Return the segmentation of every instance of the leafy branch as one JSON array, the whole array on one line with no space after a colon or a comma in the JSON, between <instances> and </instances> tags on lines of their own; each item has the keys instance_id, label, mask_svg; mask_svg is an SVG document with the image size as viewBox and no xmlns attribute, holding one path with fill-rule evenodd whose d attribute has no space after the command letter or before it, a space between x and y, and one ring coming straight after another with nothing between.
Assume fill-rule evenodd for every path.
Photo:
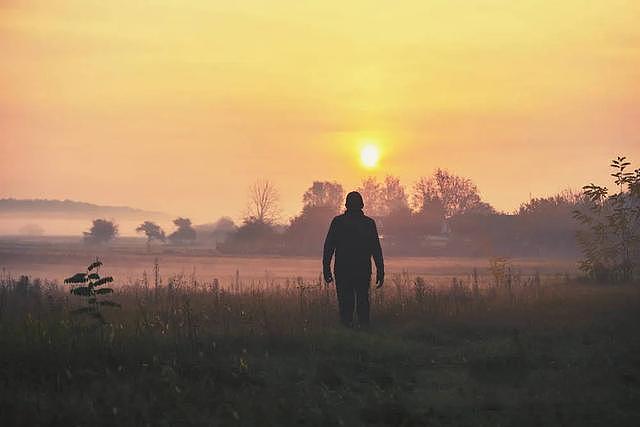
<instances>
[{"instance_id":1,"label":"leafy branch","mask_svg":"<svg viewBox=\"0 0 640 427\"><path fill-rule=\"evenodd\" d=\"M120 305L112 301L104 299L104 295L112 294L114 292L113 288L103 286L113 282L113 277L109 276L101 277L99 273L100 267L104 264L98 259L88 266L86 272L78 273L64 280L64 283L71 285L70 293L77 296L84 298L85 305L70 312L75 315L83 314L96 319L103 323L106 323L101 310L102 307L120 307Z\"/></svg>"}]
</instances>

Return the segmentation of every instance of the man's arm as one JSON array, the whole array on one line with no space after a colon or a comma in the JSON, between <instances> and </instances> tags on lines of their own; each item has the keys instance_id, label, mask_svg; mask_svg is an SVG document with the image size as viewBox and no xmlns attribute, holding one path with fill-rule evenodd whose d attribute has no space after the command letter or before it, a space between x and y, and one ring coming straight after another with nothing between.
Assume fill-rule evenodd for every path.
<instances>
[{"instance_id":1,"label":"man's arm","mask_svg":"<svg viewBox=\"0 0 640 427\"><path fill-rule=\"evenodd\" d=\"M331 270L331 260L334 254L336 247L335 235L336 231L335 218L332 221L324 243L323 258L323 273L325 282L329 283L333 281Z\"/></svg>"},{"instance_id":2,"label":"man's arm","mask_svg":"<svg viewBox=\"0 0 640 427\"><path fill-rule=\"evenodd\" d=\"M372 221L373 230L372 255L376 268L376 283L378 284L378 288L382 286L384 282L384 263L382 251L379 236L376 225L375 221Z\"/></svg>"}]
</instances>

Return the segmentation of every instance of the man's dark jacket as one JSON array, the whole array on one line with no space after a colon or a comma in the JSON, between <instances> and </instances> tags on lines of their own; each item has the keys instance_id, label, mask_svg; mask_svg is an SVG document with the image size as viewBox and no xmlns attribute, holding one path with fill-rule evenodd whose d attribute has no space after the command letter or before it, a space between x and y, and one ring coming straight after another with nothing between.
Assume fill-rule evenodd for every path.
<instances>
[{"instance_id":1,"label":"man's dark jacket","mask_svg":"<svg viewBox=\"0 0 640 427\"><path fill-rule=\"evenodd\" d=\"M331 259L335 252L335 271L336 277L342 276L359 277L370 277L372 272L371 257L373 257L378 275L384 275L383 257L376 225L374 220L368 217L359 209L348 210L343 214L335 217L332 222L325 241L324 247L323 266L325 274L330 271Z\"/></svg>"}]
</instances>

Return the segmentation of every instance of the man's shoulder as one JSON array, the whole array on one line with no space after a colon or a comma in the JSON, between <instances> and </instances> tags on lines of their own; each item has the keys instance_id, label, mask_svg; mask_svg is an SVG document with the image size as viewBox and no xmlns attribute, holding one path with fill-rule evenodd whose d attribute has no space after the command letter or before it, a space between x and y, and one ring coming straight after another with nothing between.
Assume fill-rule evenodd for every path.
<instances>
[{"instance_id":1,"label":"man's shoulder","mask_svg":"<svg viewBox=\"0 0 640 427\"><path fill-rule=\"evenodd\" d=\"M376 223L374 219L368 216L364 215L363 217L363 221L367 222L369 224L375 225Z\"/></svg>"},{"instance_id":2,"label":"man's shoulder","mask_svg":"<svg viewBox=\"0 0 640 427\"><path fill-rule=\"evenodd\" d=\"M346 222L353 222L353 221L365 223L370 225L374 225L376 224L374 219L365 215L353 216L345 212L334 217L332 221L333 224L338 224Z\"/></svg>"},{"instance_id":3,"label":"man's shoulder","mask_svg":"<svg viewBox=\"0 0 640 427\"><path fill-rule=\"evenodd\" d=\"M376 221L372 218L368 216L361 213L360 215L351 215L347 212L334 216L334 220L340 220L348 218L355 218L353 217L360 219L364 221L372 222Z\"/></svg>"},{"instance_id":4,"label":"man's shoulder","mask_svg":"<svg viewBox=\"0 0 640 427\"><path fill-rule=\"evenodd\" d=\"M335 225L341 221L341 218L339 218L343 215L338 215L333 217L330 223L332 226Z\"/></svg>"},{"instance_id":5,"label":"man's shoulder","mask_svg":"<svg viewBox=\"0 0 640 427\"><path fill-rule=\"evenodd\" d=\"M338 223L344 221L346 217L346 214L344 213L342 214L337 215L332 219L332 223Z\"/></svg>"}]
</instances>

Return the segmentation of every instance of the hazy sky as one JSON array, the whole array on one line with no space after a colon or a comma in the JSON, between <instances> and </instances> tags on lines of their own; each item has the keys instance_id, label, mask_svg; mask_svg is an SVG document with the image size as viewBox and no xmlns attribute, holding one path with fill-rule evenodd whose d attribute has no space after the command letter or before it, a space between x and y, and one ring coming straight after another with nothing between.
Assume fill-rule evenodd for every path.
<instances>
[{"instance_id":1,"label":"hazy sky","mask_svg":"<svg viewBox=\"0 0 640 427\"><path fill-rule=\"evenodd\" d=\"M370 173L358 163L358 151L364 139L378 140L383 157L374 175L396 174L407 184L441 166L475 179L485 199L500 209L511 210L527 198L607 179L607 160L622 152L640 164L640 5L637 0L514 1L510 0L323 1L53 0L0 0L0 197L73 199L105 204L126 205L192 216L198 222L212 220L225 213L238 218L243 212L248 185L257 178L270 178L281 191L285 219L299 211L303 191L316 179L339 180L348 190Z\"/></svg>"}]
</instances>

